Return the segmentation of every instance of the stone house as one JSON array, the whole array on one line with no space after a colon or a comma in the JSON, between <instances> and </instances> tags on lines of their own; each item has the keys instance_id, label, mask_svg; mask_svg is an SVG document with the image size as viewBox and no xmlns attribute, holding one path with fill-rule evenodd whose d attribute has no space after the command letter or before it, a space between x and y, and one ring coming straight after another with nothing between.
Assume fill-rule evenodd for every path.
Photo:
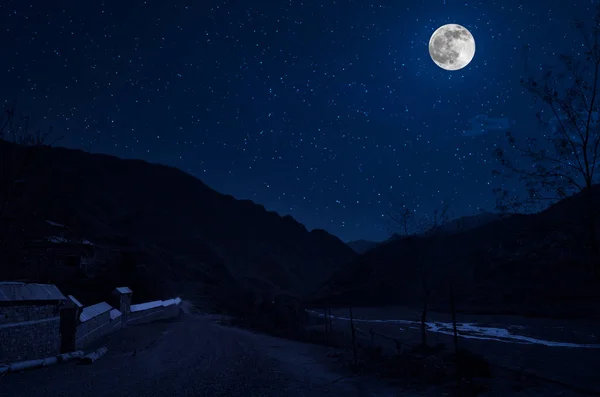
<instances>
[{"instance_id":1,"label":"stone house","mask_svg":"<svg viewBox=\"0 0 600 397\"><path fill-rule=\"evenodd\" d=\"M90 241L80 238L68 227L49 220L44 222L42 230L39 232L45 237L30 241L25 244L23 252L24 261L31 263L41 262L51 264L57 267L68 267L85 270L85 262L95 256L95 245Z\"/></svg>"},{"instance_id":2,"label":"stone house","mask_svg":"<svg viewBox=\"0 0 600 397\"><path fill-rule=\"evenodd\" d=\"M148 302L132 305L132 290L127 287L118 287L112 292L111 300L118 309L105 302L101 302L85 307L72 295L65 297L55 285L39 284L30 284L18 282L0 282L0 365L14 362L51 357L87 347L93 341L107 334L118 330L129 324L145 323L179 316L181 302L180 298Z\"/></svg>"},{"instance_id":3,"label":"stone house","mask_svg":"<svg viewBox=\"0 0 600 397\"><path fill-rule=\"evenodd\" d=\"M0 363L5 363L49 357L59 354L61 341L60 330L60 319L61 311L65 304L66 298L55 285L39 284L29 284L17 282L0 282Z\"/></svg>"}]
</instances>

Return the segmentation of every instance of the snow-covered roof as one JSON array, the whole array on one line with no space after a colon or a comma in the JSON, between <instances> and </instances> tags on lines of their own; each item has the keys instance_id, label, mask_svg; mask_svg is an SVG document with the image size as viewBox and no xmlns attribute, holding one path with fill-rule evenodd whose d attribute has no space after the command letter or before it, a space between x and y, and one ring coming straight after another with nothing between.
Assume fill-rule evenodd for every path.
<instances>
[{"instance_id":1,"label":"snow-covered roof","mask_svg":"<svg viewBox=\"0 0 600 397\"><path fill-rule=\"evenodd\" d=\"M169 300L164 300L162 304L165 307L177 304L175 299L167 299Z\"/></svg>"},{"instance_id":2,"label":"snow-covered roof","mask_svg":"<svg viewBox=\"0 0 600 397\"><path fill-rule=\"evenodd\" d=\"M134 312L146 310L154 308L165 307L173 305L178 305L181 303L181 299L179 297L171 299L165 300L161 300L136 304L130 306L130 312Z\"/></svg>"},{"instance_id":3,"label":"snow-covered roof","mask_svg":"<svg viewBox=\"0 0 600 397\"><path fill-rule=\"evenodd\" d=\"M58 236L46 236L46 241L57 244L64 244L69 243L74 244L78 244L90 246L94 246L96 245L88 240L83 240L69 239L64 237Z\"/></svg>"},{"instance_id":4,"label":"snow-covered roof","mask_svg":"<svg viewBox=\"0 0 600 397\"><path fill-rule=\"evenodd\" d=\"M134 292L129 288L127 287L118 287L114 289L121 294L126 294L130 293L130 294Z\"/></svg>"},{"instance_id":5,"label":"snow-covered roof","mask_svg":"<svg viewBox=\"0 0 600 397\"><path fill-rule=\"evenodd\" d=\"M130 307L130 311L133 312L141 311L164 306L163 305L163 302L160 300L156 301L148 302L132 305Z\"/></svg>"},{"instance_id":6,"label":"snow-covered roof","mask_svg":"<svg viewBox=\"0 0 600 397\"><path fill-rule=\"evenodd\" d=\"M113 320L114 320L121 316L123 314L117 309L112 309L110 312L110 319Z\"/></svg>"},{"instance_id":7,"label":"snow-covered roof","mask_svg":"<svg viewBox=\"0 0 600 397\"><path fill-rule=\"evenodd\" d=\"M46 220L46 224L47 223L52 226L62 228L66 228L66 226L49 220Z\"/></svg>"},{"instance_id":8,"label":"snow-covered roof","mask_svg":"<svg viewBox=\"0 0 600 397\"><path fill-rule=\"evenodd\" d=\"M51 243L55 243L60 244L69 242L69 240L63 237L57 236L50 236L46 237L47 241Z\"/></svg>"},{"instance_id":9,"label":"snow-covered roof","mask_svg":"<svg viewBox=\"0 0 600 397\"><path fill-rule=\"evenodd\" d=\"M0 302L23 301L61 301L66 300L66 298L55 285L49 284L21 283L23 282L0 282Z\"/></svg>"},{"instance_id":10,"label":"snow-covered roof","mask_svg":"<svg viewBox=\"0 0 600 397\"><path fill-rule=\"evenodd\" d=\"M105 302L101 302L84 308L83 309L79 319L81 322L85 322L102 314L108 312L114 308Z\"/></svg>"},{"instance_id":11,"label":"snow-covered roof","mask_svg":"<svg viewBox=\"0 0 600 397\"><path fill-rule=\"evenodd\" d=\"M72 295L68 295L68 298L79 308L83 308L83 305Z\"/></svg>"}]
</instances>

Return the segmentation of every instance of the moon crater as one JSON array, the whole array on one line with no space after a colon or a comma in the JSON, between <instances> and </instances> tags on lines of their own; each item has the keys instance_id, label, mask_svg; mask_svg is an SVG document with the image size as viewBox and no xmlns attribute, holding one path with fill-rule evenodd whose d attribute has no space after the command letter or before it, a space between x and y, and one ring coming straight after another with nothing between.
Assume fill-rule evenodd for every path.
<instances>
[{"instance_id":1,"label":"moon crater","mask_svg":"<svg viewBox=\"0 0 600 397\"><path fill-rule=\"evenodd\" d=\"M429 42L429 52L432 59L438 66L446 70L458 70L463 68L471 62L475 53L475 41L472 35L467 29L460 25L456 24L448 24L442 26L435 31L432 35Z\"/></svg>"}]
</instances>

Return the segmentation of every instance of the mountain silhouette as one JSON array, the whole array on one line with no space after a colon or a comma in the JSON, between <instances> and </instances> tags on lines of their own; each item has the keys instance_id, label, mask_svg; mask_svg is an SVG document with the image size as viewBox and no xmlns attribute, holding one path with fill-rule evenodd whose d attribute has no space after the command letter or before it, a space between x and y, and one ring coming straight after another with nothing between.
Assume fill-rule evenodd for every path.
<instances>
[{"instance_id":1,"label":"mountain silhouette","mask_svg":"<svg viewBox=\"0 0 600 397\"><path fill-rule=\"evenodd\" d=\"M348 246L353 249L356 253L361 254L365 253L366 252L380 244L379 242L371 241L362 239L360 240L356 240L348 242L347 243Z\"/></svg>"},{"instance_id":2,"label":"mountain silhouette","mask_svg":"<svg viewBox=\"0 0 600 397\"><path fill-rule=\"evenodd\" d=\"M103 290L118 282L128 282L138 296L159 297L171 293L186 294L209 299L231 293L230 299L242 290L268 294L282 293L299 296L312 292L342 264L351 260L356 254L339 239L322 230L309 231L291 216L282 216L248 200L238 200L231 196L219 193L191 175L173 167L62 148L20 146L0 140L2 216L0 220L0 236L3 279L39 279L42 264L20 264L26 242L47 238L48 221L65 225L81 240L85 239L96 245L96 252L109 252L103 260L92 260L86 271L88 278L61 277L58 267L42 273L50 280L88 295L91 288L80 286L95 283Z\"/></svg>"},{"instance_id":3,"label":"mountain silhouette","mask_svg":"<svg viewBox=\"0 0 600 397\"><path fill-rule=\"evenodd\" d=\"M313 304L329 306L363 306L394 305L420 306L422 297L422 267L428 269L428 282L432 287L431 304L436 310L449 311L450 286L453 288L458 307L461 311L546 316L600 316L600 289L593 268L594 258L588 244L587 216L582 193L560 201L540 213L504 216L486 213L449 222L431 235L392 238L359 256L324 283L313 300ZM596 204L600 197L600 185L595 185L591 193Z\"/></svg>"}]
</instances>

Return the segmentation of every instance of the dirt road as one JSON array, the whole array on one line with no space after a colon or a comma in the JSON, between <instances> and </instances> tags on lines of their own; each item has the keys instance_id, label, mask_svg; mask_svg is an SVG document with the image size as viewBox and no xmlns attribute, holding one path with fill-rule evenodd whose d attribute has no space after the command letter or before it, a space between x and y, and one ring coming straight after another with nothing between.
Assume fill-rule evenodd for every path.
<instances>
[{"instance_id":1,"label":"dirt road","mask_svg":"<svg viewBox=\"0 0 600 397\"><path fill-rule=\"evenodd\" d=\"M293 342L234 328L221 326L200 315L186 313L175 321L128 327L111 335L101 343L108 347L108 353L93 365L79 365L74 363L58 364L42 369L7 375L0 379L0 397L6 397L75 397L162 396L166 397L187 396L338 396L393 396L400 395L371 379L344 378L327 364L326 348Z\"/></svg>"}]
</instances>

